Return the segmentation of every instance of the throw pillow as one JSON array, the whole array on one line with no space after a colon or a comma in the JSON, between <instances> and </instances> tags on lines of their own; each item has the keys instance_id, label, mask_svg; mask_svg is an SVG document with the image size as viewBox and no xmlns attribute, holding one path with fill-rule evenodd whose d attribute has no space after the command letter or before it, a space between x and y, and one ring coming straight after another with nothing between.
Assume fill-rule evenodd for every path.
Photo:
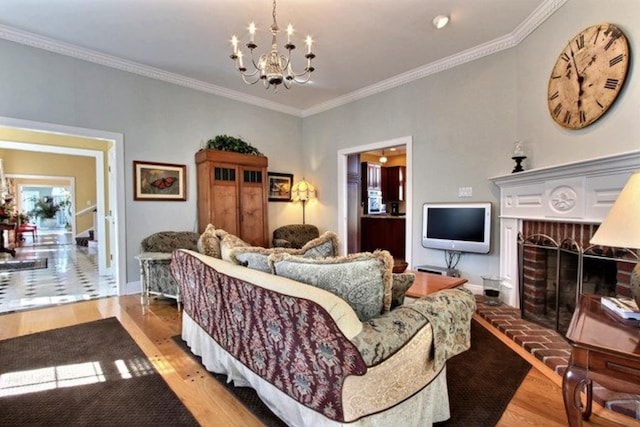
<instances>
[{"instance_id":1,"label":"throw pillow","mask_svg":"<svg viewBox=\"0 0 640 427\"><path fill-rule=\"evenodd\" d=\"M213 224L208 224L205 230L201 235L198 240L197 245L198 252L202 253L202 254L217 258L221 258L221 254L220 243L219 239L215 233L216 230Z\"/></svg>"},{"instance_id":2,"label":"throw pillow","mask_svg":"<svg viewBox=\"0 0 640 427\"><path fill-rule=\"evenodd\" d=\"M272 273L271 267L269 263L269 255L276 253L288 253L295 250L288 248L267 248L247 246L243 247L236 247L231 250L229 254L229 261L235 264L242 265L254 269L269 273Z\"/></svg>"},{"instance_id":3,"label":"throw pillow","mask_svg":"<svg viewBox=\"0 0 640 427\"><path fill-rule=\"evenodd\" d=\"M415 273L401 273L399 274L393 273L392 278L392 296L391 309L403 305L405 297L406 292L413 284L415 280Z\"/></svg>"},{"instance_id":4,"label":"throw pillow","mask_svg":"<svg viewBox=\"0 0 640 427\"><path fill-rule=\"evenodd\" d=\"M280 247L272 248L267 248L248 246L237 246L230 250L229 257L230 262L269 273L273 273L267 258L272 254L283 253L287 253L308 258L323 258L336 256L338 252L338 242L337 235L332 232L326 232L317 238L310 241L300 249L296 249Z\"/></svg>"},{"instance_id":5,"label":"throw pillow","mask_svg":"<svg viewBox=\"0 0 640 427\"><path fill-rule=\"evenodd\" d=\"M322 258L339 256L339 244L337 234L331 231L327 231L318 237L308 242L300 249L295 252L302 256L310 258Z\"/></svg>"},{"instance_id":6,"label":"throw pillow","mask_svg":"<svg viewBox=\"0 0 640 427\"><path fill-rule=\"evenodd\" d=\"M271 255L268 260L275 274L305 283L328 291L344 299L354 310L360 320L365 321L378 316L382 313L389 311L391 303L391 292L393 259L388 251L376 251L372 253L366 253L352 254L347 256L316 259L306 258L285 253Z\"/></svg>"},{"instance_id":7,"label":"throw pillow","mask_svg":"<svg viewBox=\"0 0 640 427\"><path fill-rule=\"evenodd\" d=\"M233 249L237 247L246 247L250 245L248 244L238 237L221 229L215 230L215 234L218 238L220 242L221 259L226 261L231 262L230 254Z\"/></svg>"}]
</instances>

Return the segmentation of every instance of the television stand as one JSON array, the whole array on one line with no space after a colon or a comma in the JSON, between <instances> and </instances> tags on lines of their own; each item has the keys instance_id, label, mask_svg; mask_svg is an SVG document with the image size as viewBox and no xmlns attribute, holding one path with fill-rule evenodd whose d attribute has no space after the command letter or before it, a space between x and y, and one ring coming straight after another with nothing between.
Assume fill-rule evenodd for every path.
<instances>
[{"instance_id":1,"label":"television stand","mask_svg":"<svg viewBox=\"0 0 640 427\"><path fill-rule=\"evenodd\" d=\"M451 269L443 267L428 265L422 265L414 267L417 271L446 276L455 277L460 277L459 270L455 269Z\"/></svg>"}]
</instances>

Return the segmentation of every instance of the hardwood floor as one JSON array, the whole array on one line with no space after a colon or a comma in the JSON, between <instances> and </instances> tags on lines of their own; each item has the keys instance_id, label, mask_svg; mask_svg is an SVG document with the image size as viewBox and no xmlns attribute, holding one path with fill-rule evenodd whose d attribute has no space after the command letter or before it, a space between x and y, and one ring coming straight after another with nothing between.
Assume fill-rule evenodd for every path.
<instances>
[{"instance_id":1,"label":"hardwood floor","mask_svg":"<svg viewBox=\"0 0 640 427\"><path fill-rule=\"evenodd\" d=\"M173 343L171 337L180 333L180 315L174 305L167 301L160 300L152 302L148 309L143 308L137 295L101 299L46 308L0 315L0 340L113 316L117 317L179 397L203 426L262 426L261 422L246 409L214 379L202 371L201 367ZM567 426L560 388L557 381L552 381L540 371L545 368L541 363L535 364L529 360L534 366L513 398L498 425L503 426ZM598 410L594 408L596 412L584 426L617 426L630 425L631 419L617 415L617 421L603 417L603 409ZM510 341L505 339L505 344L518 351ZM493 329L490 325L480 322L489 330ZM604 415L616 417L605 410Z\"/></svg>"}]
</instances>

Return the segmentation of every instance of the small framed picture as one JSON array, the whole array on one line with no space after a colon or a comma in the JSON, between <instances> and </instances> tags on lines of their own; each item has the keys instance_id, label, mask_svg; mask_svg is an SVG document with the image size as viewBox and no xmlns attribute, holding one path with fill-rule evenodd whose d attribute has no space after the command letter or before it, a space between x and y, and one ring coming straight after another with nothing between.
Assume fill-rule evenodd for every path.
<instances>
[{"instance_id":1,"label":"small framed picture","mask_svg":"<svg viewBox=\"0 0 640 427\"><path fill-rule=\"evenodd\" d=\"M270 172L268 172L268 200L278 202L287 202L291 201L291 191L293 183L293 174Z\"/></svg>"},{"instance_id":2,"label":"small framed picture","mask_svg":"<svg viewBox=\"0 0 640 427\"><path fill-rule=\"evenodd\" d=\"M139 201L186 201L186 165L151 162L139 161L133 161L134 195L134 200Z\"/></svg>"}]
</instances>

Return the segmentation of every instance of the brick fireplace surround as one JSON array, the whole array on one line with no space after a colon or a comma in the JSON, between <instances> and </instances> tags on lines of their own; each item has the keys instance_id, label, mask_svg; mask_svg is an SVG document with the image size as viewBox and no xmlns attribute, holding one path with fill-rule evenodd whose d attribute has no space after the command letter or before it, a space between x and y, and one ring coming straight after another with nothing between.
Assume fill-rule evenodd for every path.
<instances>
[{"instance_id":1,"label":"brick fireplace surround","mask_svg":"<svg viewBox=\"0 0 640 427\"><path fill-rule=\"evenodd\" d=\"M490 178L500 189L499 225L500 235L500 275L503 279L504 305L497 307L484 306L479 296L478 315L545 364L551 370L561 376L567 367L571 348L562 335L554 330L521 318L518 251L518 237L539 233L548 235L560 243L567 235L584 248L589 247L588 240L597 227L603 220L629 177L640 168L640 150L615 155L531 170L513 174ZM614 393L594 384L594 400L606 407L640 419L640 396ZM635 264L617 262L616 293L628 294L629 273ZM525 265L525 275L529 274L532 282L538 281L543 273L526 270L533 265ZM534 249L528 253L534 265L539 256ZM535 300L542 297L539 290L531 288Z\"/></svg>"}]
</instances>

